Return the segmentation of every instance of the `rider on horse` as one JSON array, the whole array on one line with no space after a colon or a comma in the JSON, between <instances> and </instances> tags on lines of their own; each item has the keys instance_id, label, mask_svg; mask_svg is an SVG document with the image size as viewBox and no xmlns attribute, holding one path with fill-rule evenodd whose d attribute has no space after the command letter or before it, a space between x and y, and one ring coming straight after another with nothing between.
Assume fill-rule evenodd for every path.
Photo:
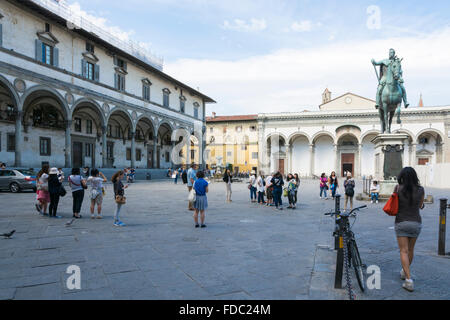
<instances>
[{"instance_id":1,"label":"rider on horse","mask_svg":"<svg viewBox=\"0 0 450 320\"><path fill-rule=\"evenodd\" d=\"M380 70L381 72L377 91L376 102L376 109L380 108L382 104L381 100L381 96L384 88L386 84L386 79L387 69L394 61L399 60L395 53L395 49L390 49L389 55L389 59L387 59L377 62L372 58L372 64L375 66L381 66ZM406 109L409 105L407 100L406 91L403 85L404 81L402 77L402 73L400 70L399 76L398 83L402 91L402 96Z\"/></svg>"}]
</instances>

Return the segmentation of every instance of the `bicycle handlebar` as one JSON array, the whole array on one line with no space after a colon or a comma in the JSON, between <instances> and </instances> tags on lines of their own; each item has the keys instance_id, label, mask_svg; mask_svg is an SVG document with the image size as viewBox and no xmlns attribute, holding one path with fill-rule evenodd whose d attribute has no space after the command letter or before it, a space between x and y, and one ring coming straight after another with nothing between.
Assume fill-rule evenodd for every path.
<instances>
[{"instance_id":1,"label":"bicycle handlebar","mask_svg":"<svg viewBox=\"0 0 450 320\"><path fill-rule=\"evenodd\" d=\"M359 211L360 209L367 208L367 205L365 205L355 208L348 213L348 214L343 213L337 214L339 213L333 212L326 213L323 215L330 216L336 215L345 216L349 216L355 212L355 211Z\"/></svg>"}]
</instances>

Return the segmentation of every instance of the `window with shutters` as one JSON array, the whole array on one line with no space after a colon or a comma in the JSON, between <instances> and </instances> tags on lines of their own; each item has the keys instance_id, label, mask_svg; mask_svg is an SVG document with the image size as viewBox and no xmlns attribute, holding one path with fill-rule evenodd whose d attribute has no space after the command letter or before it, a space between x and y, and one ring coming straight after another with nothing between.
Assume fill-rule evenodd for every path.
<instances>
[{"instance_id":1,"label":"window with shutters","mask_svg":"<svg viewBox=\"0 0 450 320\"><path fill-rule=\"evenodd\" d=\"M7 136L7 152L14 152L15 150L15 134L13 133L8 133Z\"/></svg>"},{"instance_id":2,"label":"window with shutters","mask_svg":"<svg viewBox=\"0 0 450 320\"><path fill-rule=\"evenodd\" d=\"M91 62L86 62L85 67L85 76L87 79L94 80L94 64L90 63Z\"/></svg>"},{"instance_id":3,"label":"window with shutters","mask_svg":"<svg viewBox=\"0 0 450 320\"><path fill-rule=\"evenodd\" d=\"M180 97L180 112L185 113L185 105L186 99L183 95L181 96Z\"/></svg>"},{"instance_id":4,"label":"window with shutters","mask_svg":"<svg viewBox=\"0 0 450 320\"><path fill-rule=\"evenodd\" d=\"M90 119L86 120L86 133L88 134L92 134L92 120L88 120Z\"/></svg>"},{"instance_id":5,"label":"window with shutters","mask_svg":"<svg viewBox=\"0 0 450 320\"><path fill-rule=\"evenodd\" d=\"M50 138L46 138L40 137L40 155L43 156L50 156L51 154L51 140Z\"/></svg>"},{"instance_id":6,"label":"window with shutters","mask_svg":"<svg viewBox=\"0 0 450 320\"><path fill-rule=\"evenodd\" d=\"M136 156L135 154L136 161L141 161L142 159L142 154L141 149L136 149Z\"/></svg>"},{"instance_id":7,"label":"window with shutters","mask_svg":"<svg viewBox=\"0 0 450 320\"><path fill-rule=\"evenodd\" d=\"M143 86L143 99L147 101L150 101L150 86L145 84Z\"/></svg>"},{"instance_id":8,"label":"window with shutters","mask_svg":"<svg viewBox=\"0 0 450 320\"><path fill-rule=\"evenodd\" d=\"M199 117L199 108L198 107L194 107L194 117L197 118Z\"/></svg>"},{"instance_id":9,"label":"window with shutters","mask_svg":"<svg viewBox=\"0 0 450 320\"><path fill-rule=\"evenodd\" d=\"M42 44L42 62L51 65L53 65L53 47L50 46L50 45L43 43Z\"/></svg>"},{"instance_id":10,"label":"window with shutters","mask_svg":"<svg viewBox=\"0 0 450 320\"><path fill-rule=\"evenodd\" d=\"M115 75L115 88L120 91L125 91L125 76L123 74L117 73Z\"/></svg>"},{"instance_id":11,"label":"window with shutters","mask_svg":"<svg viewBox=\"0 0 450 320\"><path fill-rule=\"evenodd\" d=\"M163 106L168 108L170 104L169 98L170 94L170 90L166 88L164 89L163 90Z\"/></svg>"},{"instance_id":12,"label":"window with shutters","mask_svg":"<svg viewBox=\"0 0 450 320\"><path fill-rule=\"evenodd\" d=\"M75 132L81 132L82 130L81 118L74 118L74 128Z\"/></svg>"}]
</instances>

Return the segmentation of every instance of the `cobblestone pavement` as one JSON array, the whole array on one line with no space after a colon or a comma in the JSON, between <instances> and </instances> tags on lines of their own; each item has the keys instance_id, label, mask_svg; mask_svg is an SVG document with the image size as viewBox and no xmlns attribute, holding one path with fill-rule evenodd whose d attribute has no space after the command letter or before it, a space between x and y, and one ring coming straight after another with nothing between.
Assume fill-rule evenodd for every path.
<instances>
[{"instance_id":1,"label":"cobblestone pavement","mask_svg":"<svg viewBox=\"0 0 450 320\"><path fill-rule=\"evenodd\" d=\"M206 229L194 229L191 214L187 209L187 187L169 182L139 182L130 186L127 192L128 202L122 211L122 220L128 225L123 228L113 227L112 220L114 205L111 185L107 186L103 220L90 220L87 195L83 206L83 219L75 221L69 228L64 225L71 219L71 194L62 199L59 213L65 218L54 219L38 216L34 208L35 195L31 193L12 194L0 192L0 233L16 229L16 234L9 240L0 239L0 299L273 299L347 299L344 290L334 290L334 267L336 254L333 250L332 219L322 215L334 207L332 200L319 200L317 182L304 180L299 193L299 205L297 209L280 211L250 203L246 184L233 184L233 203L225 203L225 187L223 183L211 183ZM355 289L358 299L450 299L450 259L437 256L438 200L441 196L450 195L450 190L427 190L427 194L434 194L435 204L427 206L423 213L424 227L417 244L417 253L413 268L416 291L410 294L401 288L399 255L393 229L393 219L381 212L382 204L369 204L369 209L362 211L354 226L362 258L367 265L378 265L381 269L381 290L371 290L364 294ZM81 268L81 290L70 290L66 288L67 267L74 264Z\"/></svg>"}]
</instances>

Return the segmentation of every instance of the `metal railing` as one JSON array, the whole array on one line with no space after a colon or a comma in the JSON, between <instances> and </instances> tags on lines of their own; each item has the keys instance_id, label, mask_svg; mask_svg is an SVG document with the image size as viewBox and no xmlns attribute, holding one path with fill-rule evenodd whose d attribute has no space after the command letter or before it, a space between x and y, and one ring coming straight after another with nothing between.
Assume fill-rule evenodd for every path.
<instances>
[{"instance_id":1,"label":"metal railing","mask_svg":"<svg viewBox=\"0 0 450 320\"><path fill-rule=\"evenodd\" d=\"M103 40L137 58L146 63L147 63L161 71L163 70L163 58L159 57L137 42L130 40L124 40L120 39L89 20L73 12L68 5L64 1L46 0L30 0L33 2L68 21L67 27L70 29L82 29L95 35Z\"/></svg>"}]
</instances>

